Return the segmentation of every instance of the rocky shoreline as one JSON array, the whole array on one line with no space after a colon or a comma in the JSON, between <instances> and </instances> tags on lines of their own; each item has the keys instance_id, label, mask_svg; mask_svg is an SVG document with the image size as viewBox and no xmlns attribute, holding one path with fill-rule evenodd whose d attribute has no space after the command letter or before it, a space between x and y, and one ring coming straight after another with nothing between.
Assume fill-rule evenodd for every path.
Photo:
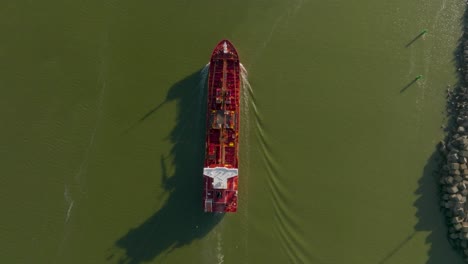
<instances>
[{"instance_id":1,"label":"rocky shoreline","mask_svg":"<svg viewBox=\"0 0 468 264\"><path fill-rule=\"evenodd\" d=\"M456 249L461 251L468 264L468 205L467 201L468 197L468 87L468 26L465 26L458 54L458 71L461 72L459 85L452 90L447 90L448 94L447 112L449 119L449 123L448 135L445 141L440 142L440 149L445 159L441 172L440 182L441 188L441 205L447 220L449 241ZM464 19L467 20L466 13Z\"/></svg>"},{"instance_id":2,"label":"rocky shoreline","mask_svg":"<svg viewBox=\"0 0 468 264\"><path fill-rule=\"evenodd\" d=\"M446 162L442 169L442 175L440 180L442 195L441 205L444 209L449 225L449 238L456 248L462 249L467 261L468 261L468 203L467 205L468 189L468 133L464 132L468 130L468 111L464 111L457 119L459 125L457 129L457 133L452 136L447 144L441 142L441 150L446 156Z\"/></svg>"}]
</instances>

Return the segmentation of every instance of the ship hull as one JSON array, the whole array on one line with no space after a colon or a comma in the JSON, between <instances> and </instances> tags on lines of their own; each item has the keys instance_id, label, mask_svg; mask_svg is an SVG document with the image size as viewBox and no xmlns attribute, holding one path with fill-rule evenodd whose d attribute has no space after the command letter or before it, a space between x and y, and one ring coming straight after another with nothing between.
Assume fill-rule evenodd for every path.
<instances>
[{"instance_id":1,"label":"ship hull","mask_svg":"<svg viewBox=\"0 0 468 264\"><path fill-rule=\"evenodd\" d=\"M236 212L238 199L238 166L239 162L238 155L239 146L240 92L241 87L240 72L240 65L238 53L232 44L227 40L222 40L216 47L213 52L210 61L209 72L207 84L208 91L207 98L206 139L206 144L203 177L204 181L203 194L203 207L205 212Z\"/></svg>"}]
</instances>

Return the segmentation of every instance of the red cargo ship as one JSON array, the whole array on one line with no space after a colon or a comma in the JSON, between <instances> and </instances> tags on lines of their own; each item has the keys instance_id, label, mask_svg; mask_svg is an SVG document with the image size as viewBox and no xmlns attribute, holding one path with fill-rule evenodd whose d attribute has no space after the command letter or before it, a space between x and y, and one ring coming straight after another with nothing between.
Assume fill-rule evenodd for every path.
<instances>
[{"instance_id":1,"label":"red cargo ship","mask_svg":"<svg viewBox=\"0 0 468 264\"><path fill-rule=\"evenodd\" d=\"M208 91L206 129L206 149L203 175L204 181L203 203L205 212L237 212L238 190L238 149L240 106L240 64L238 54L232 43L227 40L222 40L216 47L213 52L210 61L208 81Z\"/></svg>"}]
</instances>

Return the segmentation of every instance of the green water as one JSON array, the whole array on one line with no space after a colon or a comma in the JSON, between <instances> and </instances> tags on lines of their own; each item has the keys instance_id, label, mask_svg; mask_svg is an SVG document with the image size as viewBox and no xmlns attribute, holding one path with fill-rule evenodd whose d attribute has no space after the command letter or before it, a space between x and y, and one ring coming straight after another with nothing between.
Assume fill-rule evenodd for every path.
<instances>
[{"instance_id":1,"label":"green water","mask_svg":"<svg viewBox=\"0 0 468 264\"><path fill-rule=\"evenodd\" d=\"M0 86L1 154L0 201L0 263L308 263L345 264L462 263L462 258L448 245L444 220L438 208L436 180L432 173L436 159L435 145L443 136L441 125L445 123L445 88L457 82L454 54L461 31L462 1L306 1L302 0L282 1L17 1L5 0L0 6ZM248 71L251 91L244 90L242 124L239 210L237 214L215 217L201 213L201 169L203 157L204 115L203 70L216 43L226 37L235 44ZM429 33L410 43L425 28ZM414 78L420 74L425 77L413 83Z\"/></svg>"}]
</instances>

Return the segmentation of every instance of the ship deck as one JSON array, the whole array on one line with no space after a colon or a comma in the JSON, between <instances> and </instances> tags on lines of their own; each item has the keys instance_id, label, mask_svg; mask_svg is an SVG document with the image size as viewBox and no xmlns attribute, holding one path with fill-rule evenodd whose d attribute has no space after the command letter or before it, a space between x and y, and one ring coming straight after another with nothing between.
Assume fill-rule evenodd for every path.
<instances>
[{"instance_id":1,"label":"ship deck","mask_svg":"<svg viewBox=\"0 0 468 264\"><path fill-rule=\"evenodd\" d=\"M207 121L205 168L204 175L205 180L204 193L204 207L206 212L235 212L237 209L237 182L239 122L240 104L240 64L237 52L232 44L229 41L225 40L218 44L212 54L210 62L210 67L208 83ZM231 177L225 177L228 173ZM209 173L206 173L210 167Z\"/></svg>"}]
</instances>

